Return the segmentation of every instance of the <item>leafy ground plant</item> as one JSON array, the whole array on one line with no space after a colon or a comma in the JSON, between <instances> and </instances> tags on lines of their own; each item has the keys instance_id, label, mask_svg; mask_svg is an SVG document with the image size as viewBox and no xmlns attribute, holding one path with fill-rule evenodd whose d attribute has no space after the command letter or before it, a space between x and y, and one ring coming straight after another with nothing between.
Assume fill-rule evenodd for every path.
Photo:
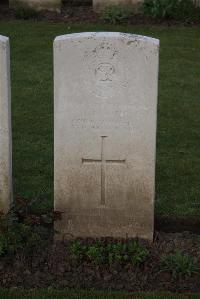
<instances>
[{"instance_id":1,"label":"leafy ground plant","mask_svg":"<svg viewBox=\"0 0 200 299\"><path fill-rule=\"evenodd\" d=\"M53 226L53 222L61 216L58 212L44 211L35 210L35 206L39 205L38 204L38 199L29 200L19 197L18 197L9 212L5 216L2 212L0 215L0 256L9 255L15 255L20 249L26 254L31 254L34 250L38 249L44 245L50 240L52 240L53 235L54 231Z\"/></svg>"},{"instance_id":2,"label":"leafy ground plant","mask_svg":"<svg viewBox=\"0 0 200 299\"><path fill-rule=\"evenodd\" d=\"M102 246L99 244L94 244L96 245L92 245L87 248L86 254L92 262L94 262L95 265L98 265L103 263L105 258L104 255L104 250L103 246Z\"/></svg>"},{"instance_id":3,"label":"leafy ground plant","mask_svg":"<svg viewBox=\"0 0 200 299\"><path fill-rule=\"evenodd\" d=\"M69 249L73 259L78 260L76 261L81 262L81 259L82 261L84 255L85 255L86 250L86 246L81 243L82 242L75 240L77 241L75 241L70 245L70 249Z\"/></svg>"},{"instance_id":4,"label":"leafy ground plant","mask_svg":"<svg viewBox=\"0 0 200 299\"><path fill-rule=\"evenodd\" d=\"M81 242L82 241L76 240L70 245L70 246L69 250L71 254L73 259L79 262L81 262L88 259L95 264L101 264L103 260L103 253L102 249L99 245L99 243L97 243L90 245L86 245Z\"/></svg>"},{"instance_id":5,"label":"leafy ground plant","mask_svg":"<svg viewBox=\"0 0 200 299\"><path fill-rule=\"evenodd\" d=\"M127 20L133 13L133 8L129 6L121 5L110 5L104 8L106 9L103 10L101 18L106 21L110 23L111 24L115 24L123 22Z\"/></svg>"},{"instance_id":6,"label":"leafy ground plant","mask_svg":"<svg viewBox=\"0 0 200 299\"><path fill-rule=\"evenodd\" d=\"M177 9L178 1L180 0L145 0L143 6L143 12L148 15L154 18L159 18L159 19L163 18L167 18L171 16L172 15L174 10Z\"/></svg>"},{"instance_id":7,"label":"leafy ground plant","mask_svg":"<svg viewBox=\"0 0 200 299\"><path fill-rule=\"evenodd\" d=\"M96 241L95 243L86 245L78 241L74 241L70 246L70 252L74 258L80 262L85 260L91 262L96 265L100 265L105 264L111 266L115 264L123 264L128 263L134 266L140 266L145 260L149 254L148 250L137 241L135 239L134 241L120 242L113 242L105 243L100 241Z\"/></svg>"},{"instance_id":8,"label":"leafy ground plant","mask_svg":"<svg viewBox=\"0 0 200 299\"><path fill-rule=\"evenodd\" d=\"M129 244L128 245L128 252L130 256L131 263L135 266L139 266L140 264L144 262L144 261L149 255L149 253L147 249L139 244L139 243L135 241Z\"/></svg>"},{"instance_id":9,"label":"leafy ground plant","mask_svg":"<svg viewBox=\"0 0 200 299\"><path fill-rule=\"evenodd\" d=\"M112 264L125 262L129 259L128 255L126 251L126 244L118 243L114 244L110 243L112 244L108 244L106 249L108 257L108 261L109 265L113 265Z\"/></svg>"},{"instance_id":10,"label":"leafy ground plant","mask_svg":"<svg viewBox=\"0 0 200 299\"><path fill-rule=\"evenodd\" d=\"M196 6L192 0L145 0L142 6L142 10L144 14L149 16L155 19L170 19L186 21L191 22L195 22L200 20L200 8Z\"/></svg>"},{"instance_id":11,"label":"leafy ground plant","mask_svg":"<svg viewBox=\"0 0 200 299\"><path fill-rule=\"evenodd\" d=\"M136 240L126 243L109 244L107 247L108 261L110 265L116 263L124 263L128 262L132 264L134 266L138 266L143 263L148 256L149 254L148 250L137 241L134 241Z\"/></svg>"},{"instance_id":12,"label":"leafy ground plant","mask_svg":"<svg viewBox=\"0 0 200 299\"><path fill-rule=\"evenodd\" d=\"M162 266L161 264L162 271L168 271L172 274L172 278L174 279L188 277L198 273L199 269L198 270L197 260L196 258L192 256L178 250L173 254L171 254L167 256L162 259Z\"/></svg>"}]
</instances>

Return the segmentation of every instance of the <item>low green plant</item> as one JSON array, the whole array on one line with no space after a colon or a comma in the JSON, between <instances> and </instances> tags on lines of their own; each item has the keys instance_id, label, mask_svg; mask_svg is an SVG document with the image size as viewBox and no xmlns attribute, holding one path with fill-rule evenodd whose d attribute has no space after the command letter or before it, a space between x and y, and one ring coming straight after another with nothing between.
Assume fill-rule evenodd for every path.
<instances>
[{"instance_id":1,"label":"low green plant","mask_svg":"<svg viewBox=\"0 0 200 299\"><path fill-rule=\"evenodd\" d=\"M134 241L128 244L128 253L130 256L131 263L135 266L138 266L144 262L145 260L149 255L149 251L143 246L136 241Z\"/></svg>"},{"instance_id":2,"label":"low green plant","mask_svg":"<svg viewBox=\"0 0 200 299\"><path fill-rule=\"evenodd\" d=\"M103 263L104 261L104 248L99 241L94 244L90 245L89 244L87 245L82 244L79 240L76 240L71 244L69 249L71 254L74 259L80 262L85 259L87 259L96 265L99 265Z\"/></svg>"},{"instance_id":3,"label":"low green plant","mask_svg":"<svg viewBox=\"0 0 200 299\"><path fill-rule=\"evenodd\" d=\"M126 244L119 243L115 244L111 244L113 243L109 244L108 244L106 249L107 251L108 257L108 261L109 265L116 263L120 263L124 261L128 260L128 256L126 254ZM126 258L127 256L127 260Z\"/></svg>"},{"instance_id":4,"label":"low green plant","mask_svg":"<svg viewBox=\"0 0 200 299\"><path fill-rule=\"evenodd\" d=\"M99 265L103 263L104 261L104 250L103 246L102 246L98 244L94 244L96 245L92 245L88 246L86 253L86 254L89 258L91 262L92 261L95 265Z\"/></svg>"},{"instance_id":5,"label":"low green plant","mask_svg":"<svg viewBox=\"0 0 200 299\"><path fill-rule=\"evenodd\" d=\"M110 243L112 244L108 244L106 249L108 257L108 261L109 265L116 263L123 263L130 262L133 266L138 266L143 263L148 256L149 254L148 250L137 241L135 240L127 243L120 243L120 242L116 244Z\"/></svg>"},{"instance_id":6,"label":"low green plant","mask_svg":"<svg viewBox=\"0 0 200 299\"><path fill-rule=\"evenodd\" d=\"M133 9L131 6L121 5L108 5L110 6L106 6L104 10L102 12L101 18L107 22L114 24L121 23L127 20L133 13Z\"/></svg>"},{"instance_id":7,"label":"low green plant","mask_svg":"<svg viewBox=\"0 0 200 299\"><path fill-rule=\"evenodd\" d=\"M144 14L151 17L155 19L170 19L194 22L199 21L200 21L200 8L196 6L192 0L145 0L142 6L142 10Z\"/></svg>"},{"instance_id":8,"label":"low green plant","mask_svg":"<svg viewBox=\"0 0 200 299\"><path fill-rule=\"evenodd\" d=\"M192 256L178 250L174 253L164 257L161 262L161 267L162 271L169 271L171 274L173 279L176 279L182 277L189 277L193 275L194 274L198 273L199 269L198 268L197 260L196 258Z\"/></svg>"},{"instance_id":9,"label":"low green plant","mask_svg":"<svg viewBox=\"0 0 200 299\"><path fill-rule=\"evenodd\" d=\"M130 263L134 266L138 266L142 264L148 256L149 255L149 251L136 240L135 240L124 243L120 243L114 244L112 243L107 245L108 261L109 265L116 263Z\"/></svg>"},{"instance_id":10,"label":"low green plant","mask_svg":"<svg viewBox=\"0 0 200 299\"><path fill-rule=\"evenodd\" d=\"M28 8L18 7L20 8L16 8L14 12L15 13L15 17L18 19L28 20L29 19L36 19L38 17L39 13L35 10L27 7Z\"/></svg>"},{"instance_id":11,"label":"low green plant","mask_svg":"<svg viewBox=\"0 0 200 299\"><path fill-rule=\"evenodd\" d=\"M176 20L181 20L189 22L200 22L200 7L195 5L194 1L190 0L179 0L177 8L173 13L172 18Z\"/></svg>"},{"instance_id":12,"label":"low green plant","mask_svg":"<svg viewBox=\"0 0 200 299\"><path fill-rule=\"evenodd\" d=\"M143 263L149 254L148 250L137 241L126 242L106 243L107 244L98 241L93 244L89 244L85 245L77 240L71 244L69 249L74 259L79 261L88 260L96 265L108 264L110 266L117 264L121 264L130 263L135 266L138 266Z\"/></svg>"},{"instance_id":13,"label":"low green plant","mask_svg":"<svg viewBox=\"0 0 200 299\"><path fill-rule=\"evenodd\" d=\"M71 244L69 249L71 254L72 254L73 258L79 261L81 260L86 251L86 245L85 247L82 243L81 245L81 242L76 240L77 241L75 241Z\"/></svg>"},{"instance_id":14,"label":"low green plant","mask_svg":"<svg viewBox=\"0 0 200 299\"><path fill-rule=\"evenodd\" d=\"M39 243L41 247L43 241L39 233L37 233L33 230L32 230L31 226L19 223L20 224L15 224L15 227L10 227L5 235L5 239L4 244L5 244L4 251L3 253L7 253L9 255L14 255L18 250L22 250L26 253L31 253L35 248L36 250L39 246Z\"/></svg>"},{"instance_id":15,"label":"low green plant","mask_svg":"<svg viewBox=\"0 0 200 299\"><path fill-rule=\"evenodd\" d=\"M4 215L2 212L0 215L0 256L9 255L13 255L17 253L17 251L22 250L26 254L31 254L35 250L40 248L53 238L54 229L53 228L53 224L54 220L58 220L61 216L59 212L45 211L38 211L34 209L38 204L39 199L28 200L23 198L17 197L13 205L8 213Z\"/></svg>"},{"instance_id":16,"label":"low green plant","mask_svg":"<svg viewBox=\"0 0 200 299\"><path fill-rule=\"evenodd\" d=\"M156 19L169 18L173 13L176 8L177 10L177 7L179 0L145 0L143 4L143 10L144 14L148 15Z\"/></svg>"}]
</instances>

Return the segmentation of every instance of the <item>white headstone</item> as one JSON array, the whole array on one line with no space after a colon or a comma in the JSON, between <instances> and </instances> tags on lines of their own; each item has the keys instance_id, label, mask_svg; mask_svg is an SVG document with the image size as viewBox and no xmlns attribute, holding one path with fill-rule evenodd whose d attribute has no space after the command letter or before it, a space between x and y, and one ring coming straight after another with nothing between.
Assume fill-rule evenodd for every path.
<instances>
[{"instance_id":1,"label":"white headstone","mask_svg":"<svg viewBox=\"0 0 200 299\"><path fill-rule=\"evenodd\" d=\"M4 212L8 211L11 203L12 197L12 162L11 155L12 157L11 150L12 152L11 145L11 101L10 96L11 98L10 91L10 55L9 38L0 35L0 210Z\"/></svg>"},{"instance_id":2,"label":"white headstone","mask_svg":"<svg viewBox=\"0 0 200 299\"><path fill-rule=\"evenodd\" d=\"M57 37L54 43L54 71L55 77L54 130L54 153L55 157L54 166L55 209L63 212L62 221L56 223L57 228L66 238L71 236L76 237L80 236L97 237L109 236L116 237L139 237L149 239L153 239L155 167L157 98L159 41L152 38L130 34L101 32L102 33L85 33L66 35Z\"/></svg>"}]
</instances>

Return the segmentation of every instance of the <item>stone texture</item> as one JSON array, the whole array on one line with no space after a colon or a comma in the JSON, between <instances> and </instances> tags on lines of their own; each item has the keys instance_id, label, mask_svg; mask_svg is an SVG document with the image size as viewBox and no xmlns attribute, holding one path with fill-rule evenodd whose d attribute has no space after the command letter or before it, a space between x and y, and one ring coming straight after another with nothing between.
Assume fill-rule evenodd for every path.
<instances>
[{"instance_id":1,"label":"stone texture","mask_svg":"<svg viewBox=\"0 0 200 299\"><path fill-rule=\"evenodd\" d=\"M10 56L9 39L6 37L0 36L0 210L7 212L10 206L12 198L12 182L11 147L11 119L10 86Z\"/></svg>"},{"instance_id":2,"label":"stone texture","mask_svg":"<svg viewBox=\"0 0 200 299\"><path fill-rule=\"evenodd\" d=\"M54 43L54 73L55 77L54 130L54 191L55 209L63 212L63 220L56 223L56 229L62 232L60 236L71 237L83 236L92 237L110 236L115 237L140 237L152 240L153 235L156 137L157 94L159 41L148 37L119 33L105 33L90 33L74 34L57 37Z\"/></svg>"},{"instance_id":3,"label":"stone texture","mask_svg":"<svg viewBox=\"0 0 200 299\"><path fill-rule=\"evenodd\" d=\"M61 0L9 0L9 4L11 8L17 8L21 7L24 8L29 8L34 9L40 11L40 10L44 10L55 11L60 12L61 8Z\"/></svg>"}]
</instances>

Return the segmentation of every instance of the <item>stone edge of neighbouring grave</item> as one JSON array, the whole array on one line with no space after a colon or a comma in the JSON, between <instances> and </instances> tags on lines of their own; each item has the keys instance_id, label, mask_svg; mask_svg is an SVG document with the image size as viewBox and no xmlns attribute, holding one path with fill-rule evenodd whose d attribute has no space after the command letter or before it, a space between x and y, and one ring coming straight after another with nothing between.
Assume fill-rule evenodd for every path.
<instances>
[{"instance_id":1,"label":"stone edge of neighbouring grave","mask_svg":"<svg viewBox=\"0 0 200 299\"><path fill-rule=\"evenodd\" d=\"M12 150L11 117L11 99L10 76L10 47L9 38L4 36L0 35L0 63L2 64L0 67L0 120L0 168L1 166L0 175L0 209L5 213L9 210L12 200Z\"/></svg>"}]
</instances>

